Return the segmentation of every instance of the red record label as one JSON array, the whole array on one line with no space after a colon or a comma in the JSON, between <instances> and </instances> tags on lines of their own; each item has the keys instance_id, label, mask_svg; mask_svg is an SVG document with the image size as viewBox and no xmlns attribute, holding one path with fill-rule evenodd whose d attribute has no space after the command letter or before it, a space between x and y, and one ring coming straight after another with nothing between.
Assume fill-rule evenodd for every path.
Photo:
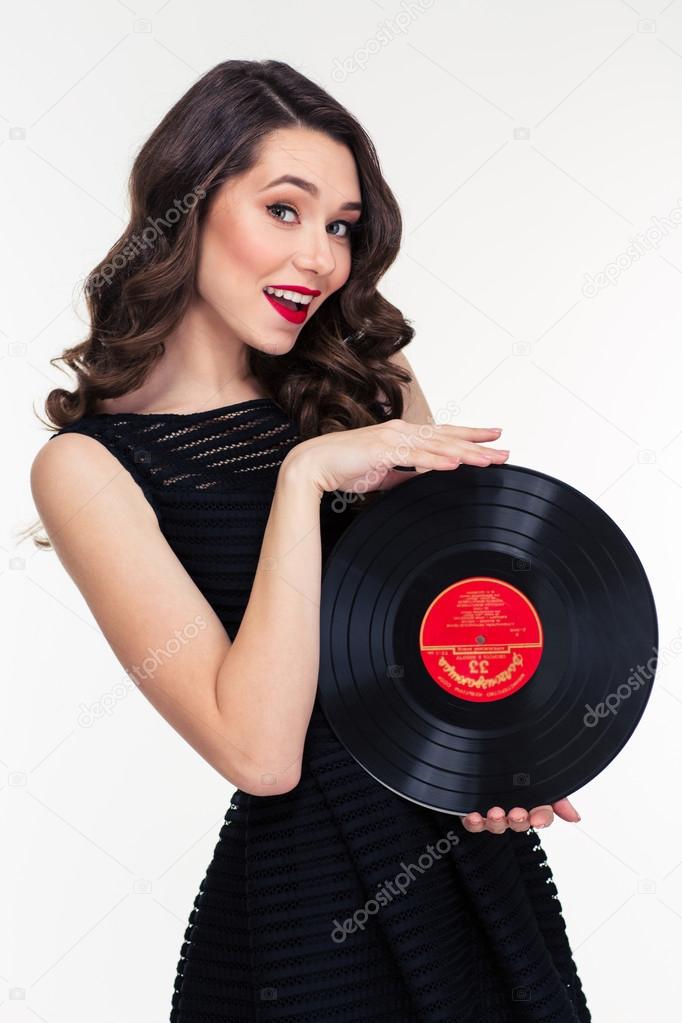
<instances>
[{"instance_id":1,"label":"red record label","mask_svg":"<svg viewBox=\"0 0 682 1023\"><path fill-rule=\"evenodd\" d=\"M477 703L484 703L506 698L523 687L532 677L541 659L543 647L543 631L539 616L534 606L520 590L506 582L493 577L469 577L448 587L435 597L423 617L420 629L420 649L423 662L432 679L451 695Z\"/></svg>"}]
</instances>

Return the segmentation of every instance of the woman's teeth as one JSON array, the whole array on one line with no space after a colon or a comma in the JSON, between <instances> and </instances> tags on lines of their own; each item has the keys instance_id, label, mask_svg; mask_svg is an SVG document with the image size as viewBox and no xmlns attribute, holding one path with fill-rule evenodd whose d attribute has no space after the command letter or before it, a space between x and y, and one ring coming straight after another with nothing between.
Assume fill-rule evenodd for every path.
<instances>
[{"instance_id":1,"label":"woman's teeth","mask_svg":"<svg viewBox=\"0 0 682 1023\"><path fill-rule=\"evenodd\" d=\"M284 299L288 302L293 303L293 307L306 306L311 303L313 296L309 295L304 295L298 292L267 287L263 291L274 296L279 300ZM281 303L286 305L286 302Z\"/></svg>"}]
</instances>

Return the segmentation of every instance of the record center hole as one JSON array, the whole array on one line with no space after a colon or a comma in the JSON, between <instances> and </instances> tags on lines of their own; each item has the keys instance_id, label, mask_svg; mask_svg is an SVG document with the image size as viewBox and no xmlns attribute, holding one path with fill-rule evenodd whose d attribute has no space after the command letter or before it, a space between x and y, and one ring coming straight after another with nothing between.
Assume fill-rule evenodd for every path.
<instances>
[{"instance_id":1,"label":"record center hole","mask_svg":"<svg viewBox=\"0 0 682 1023\"><path fill-rule=\"evenodd\" d=\"M479 636L476 636L475 642L479 644L482 644L486 642L486 638L482 635L477 635Z\"/></svg>"}]
</instances>

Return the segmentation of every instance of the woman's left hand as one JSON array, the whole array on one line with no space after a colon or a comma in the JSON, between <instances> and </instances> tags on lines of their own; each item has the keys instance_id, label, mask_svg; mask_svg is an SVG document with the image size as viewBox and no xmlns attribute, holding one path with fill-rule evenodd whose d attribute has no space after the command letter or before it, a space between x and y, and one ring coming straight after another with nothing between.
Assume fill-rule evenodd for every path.
<instances>
[{"instance_id":1,"label":"woman's left hand","mask_svg":"<svg viewBox=\"0 0 682 1023\"><path fill-rule=\"evenodd\" d=\"M493 834L502 834L509 828L514 831L526 832L530 827L537 828L547 827L554 822L554 814L569 822L576 822L582 819L568 798L563 798L553 804L541 805L529 811L519 807L512 808L507 815L500 806L491 808L484 819L477 811L466 815L462 818L463 826L472 833L487 831Z\"/></svg>"}]
</instances>

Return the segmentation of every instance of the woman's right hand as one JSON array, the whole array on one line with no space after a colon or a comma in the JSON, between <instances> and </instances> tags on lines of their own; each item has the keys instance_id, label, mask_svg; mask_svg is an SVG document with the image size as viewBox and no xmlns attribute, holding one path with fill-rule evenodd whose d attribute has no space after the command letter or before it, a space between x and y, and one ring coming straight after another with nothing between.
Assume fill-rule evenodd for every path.
<instances>
[{"instance_id":1,"label":"woman's right hand","mask_svg":"<svg viewBox=\"0 0 682 1023\"><path fill-rule=\"evenodd\" d=\"M362 493L385 489L410 474L392 468L397 465L412 466L417 473L440 469L453 470L463 463L479 466L504 463L510 455L508 450L483 447L482 442L498 439L501 431L497 429L468 427L439 423L413 424L400 419L393 419L385 422L355 429L330 432L302 441L287 454L284 462L301 466L320 493L339 491Z\"/></svg>"}]
</instances>

